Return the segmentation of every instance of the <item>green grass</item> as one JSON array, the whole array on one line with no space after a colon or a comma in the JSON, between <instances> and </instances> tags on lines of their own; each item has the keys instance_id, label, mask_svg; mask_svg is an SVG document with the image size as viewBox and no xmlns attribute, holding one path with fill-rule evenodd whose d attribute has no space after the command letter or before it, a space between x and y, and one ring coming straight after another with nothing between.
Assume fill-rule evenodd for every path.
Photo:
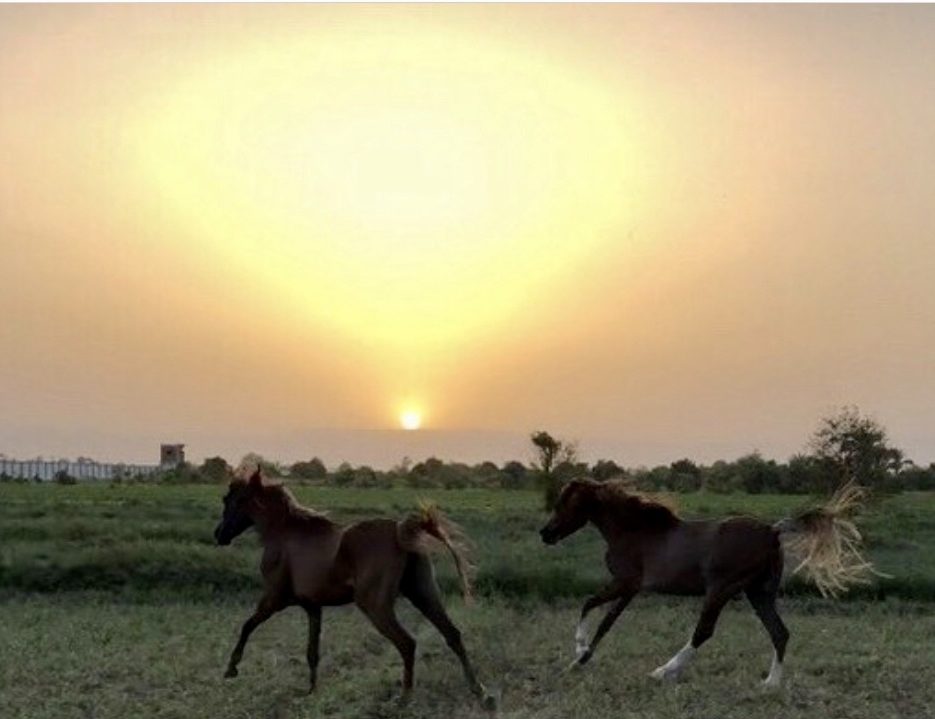
<instances>
[{"instance_id":1,"label":"green grass","mask_svg":"<svg viewBox=\"0 0 935 719\"><path fill-rule=\"evenodd\" d=\"M318 694L306 697L305 618L296 608L273 618L255 633L235 680L220 677L239 625L253 603L248 595L217 596L212 600L122 604L107 596L67 595L20 596L0 604L0 706L6 719L55 719L66 717L165 719L275 717L460 718L485 716L466 691L457 664L434 629L405 604L399 613L418 641L415 694L410 705L400 708L394 701L400 670L398 655L354 609L326 610ZM681 684L659 686L645 675L683 644L695 619L696 601L637 598L584 671L561 675L572 656L572 636L578 602L508 601L488 598L471 608L452 600L450 608L483 679L501 698L500 717L531 719L649 717L661 719L726 718L925 719L935 705L935 619L928 613L902 613L885 603L850 603L845 612L829 613L787 602L784 611L792 633L784 688L767 694L757 686L770 661L769 642L750 611L739 602L725 611L715 637L705 645Z\"/></svg>"},{"instance_id":2,"label":"green grass","mask_svg":"<svg viewBox=\"0 0 935 719\"><path fill-rule=\"evenodd\" d=\"M254 634L236 680L220 678L240 625L257 601L259 546L252 533L225 549L213 545L212 532L220 510L221 488L204 486L100 485L69 486L0 484L0 715L5 719L122 718L348 717L434 719L484 716L466 691L457 665L435 630L403 601L399 613L419 642L416 692L410 705L399 708L394 699L401 664L392 647L352 608L326 610L319 693L306 697L305 617L295 608L276 616ZM772 654L765 634L744 601L732 602L682 684L658 687L645 675L683 644L696 619L699 600L641 596L629 607L585 671L561 675L572 656L574 626L583 597L605 579L600 538L590 529L551 549L541 545L536 532L545 520L538 495L530 492L369 490L298 487L299 498L345 521L380 515L403 516L420 496L433 498L463 526L474 541L481 599L469 608L451 593L447 601L484 679L502 696L500 717L555 719L567 717L739 718L923 719L935 715L935 533L935 494L904 494L871 506L860 520L872 559L891 576L843 601L824 600L805 587L790 584L780 606L792 633L784 688L767 694L757 687ZM687 517L745 513L777 520L803 505L802 497L691 495L678 498ZM455 588L451 562L440 556L437 563L444 587Z\"/></svg>"},{"instance_id":3,"label":"green grass","mask_svg":"<svg viewBox=\"0 0 935 719\"><path fill-rule=\"evenodd\" d=\"M222 489L208 486L104 485L60 486L0 484L0 588L44 592L103 589L126 593L168 590L196 594L258 587L257 538L251 533L224 550L213 545L212 531L219 513ZM394 490L297 487L299 500L328 511L336 519L349 522L372 516L404 516L421 496L435 499L465 529L475 545L474 555L479 565L477 588L484 594L548 599L581 596L605 579L602 542L593 530L583 531L554 548L542 547L536 532L545 520L537 493L488 490ZM894 597L935 602L935 494L907 493L871 506L861 520L871 558L887 576L850 595L858 599ZM687 516L719 516L745 512L771 520L786 516L802 506L804 498L784 496L714 495L695 494L678 497ZM447 561L438 562L443 588L454 587L454 576ZM789 594L815 593L810 587L790 582Z\"/></svg>"}]
</instances>

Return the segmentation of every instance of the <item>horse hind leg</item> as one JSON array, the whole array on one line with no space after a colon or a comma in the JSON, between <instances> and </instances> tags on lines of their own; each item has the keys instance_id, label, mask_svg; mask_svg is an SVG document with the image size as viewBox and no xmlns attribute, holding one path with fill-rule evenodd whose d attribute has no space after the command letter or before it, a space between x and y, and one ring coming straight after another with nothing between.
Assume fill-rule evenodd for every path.
<instances>
[{"instance_id":1,"label":"horse hind leg","mask_svg":"<svg viewBox=\"0 0 935 719\"><path fill-rule=\"evenodd\" d=\"M380 633L392 642L397 649L403 661L403 670L401 700L405 701L409 698L413 685L414 664L416 641L399 622L395 614L394 605L395 597L386 597L381 601L357 601L358 606Z\"/></svg>"},{"instance_id":2,"label":"horse hind leg","mask_svg":"<svg viewBox=\"0 0 935 719\"><path fill-rule=\"evenodd\" d=\"M727 601L738 591L739 587L734 586L709 593L706 597L702 611L691 639L666 663L658 667L649 675L653 678L662 681L674 681L678 679L685 668L690 662L701 645L712 636L719 616Z\"/></svg>"},{"instance_id":3,"label":"horse hind leg","mask_svg":"<svg viewBox=\"0 0 935 719\"><path fill-rule=\"evenodd\" d=\"M463 644L461 632L450 619L441 600L434 576L434 570L429 559L420 555L412 555L401 585L402 593L436 628L445 640L447 645L460 661L465 678L471 690L485 709L492 710L496 708L496 698L486 690L484 686L477 678L476 673Z\"/></svg>"},{"instance_id":4,"label":"horse hind leg","mask_svg":"<svg viewBox=\"0 0 935 719\"><path fill-rule=\"evenodd\" d=\"M769 673L763 683L764 688L778 688L781 684L785 651L789 637L789 632L782 620L776 608L776 594L761 588L749 588L746 593L749 600L762 624L770 636L774 649L774 653Z\"/></svg>"}]
</instances>

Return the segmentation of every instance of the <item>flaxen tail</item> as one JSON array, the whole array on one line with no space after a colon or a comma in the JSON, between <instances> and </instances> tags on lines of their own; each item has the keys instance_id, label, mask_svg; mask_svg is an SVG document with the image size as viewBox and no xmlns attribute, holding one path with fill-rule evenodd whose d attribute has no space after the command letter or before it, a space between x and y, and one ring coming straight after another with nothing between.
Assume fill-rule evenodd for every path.
<instances>
[{"instance_id":1,"label":"flaxen tail","mask_svg":"<svg viewBox=\"0 0 935 719\"><path fill-rule=\"evenodd\" d=\"M452 556L462 587L462 593L466 601L472 600L472 589L470 576L473 569L468 557L466 540L459 526L449 519L434 503L420 500L416 511L400 523L398 529L398 536L401 546L410 551L426 552L432 548L424 541L427 535L443 543Z\"/></svg>"},{"instance_id":2,"label":"flaxen tail","mask_svg":"<svg viewBox=\"0 0 935 719\"><path fill-rule=\"evenodd\" d=\"M802 572L815 584L823 596L835 597L856 585L869 583L869 576L878 574L861 553L861 534L851 518L867 498L866 491L850 481L836 491L823 506L805 511L791 518L782 520L773 526L780 531L785 553L799 561L791 572L795 574Z\"/></svg>"}]
</instances>

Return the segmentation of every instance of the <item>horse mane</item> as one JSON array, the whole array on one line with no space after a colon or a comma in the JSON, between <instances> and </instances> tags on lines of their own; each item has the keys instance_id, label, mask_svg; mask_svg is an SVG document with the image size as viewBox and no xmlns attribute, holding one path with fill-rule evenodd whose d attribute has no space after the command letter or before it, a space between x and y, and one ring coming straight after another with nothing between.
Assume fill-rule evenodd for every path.
<instances>
[{"instance_id":1,"label":"horse mane","mask_svg":"<svg viewBox=\"0 0 935 719\"><path fill-rule=\"evenodd\" d=\"M292 519L303 520L312 523L316 523L322 520L328 521L325 513L300 504L291 491L281 483L264 485L266 491L280 496L288 517Z\"/></svg>"},{"instance_id":2,"label":"horse mane","mask_svg":"<svg viewBox=\"0 0 935 719\"><path fill-rule=\"evenodd\" d=\"M610 508L613 515L623 518L629 528L635 529L658 530L670 528L680 521L673 503L667 498L652 496L637 490L627 480L609 480L604 482L595 482L594 495L599 503Z\"/></svg>"},{"instance_id":3,"label":"horse mane","mask_svg":"<svg viewBox=\"0 0 935 719\"><path fill-rule=\"evenodd\" d=\"M268 483L264 481L262 485L262 494L257 500L264 513L271 519L277 522L290 521L316 526L324 523L331 524L325 513L300 504L291 491L282 483ZM239 478L231 484L245 486L249 481Z\"/></svg>"}]
</instances>

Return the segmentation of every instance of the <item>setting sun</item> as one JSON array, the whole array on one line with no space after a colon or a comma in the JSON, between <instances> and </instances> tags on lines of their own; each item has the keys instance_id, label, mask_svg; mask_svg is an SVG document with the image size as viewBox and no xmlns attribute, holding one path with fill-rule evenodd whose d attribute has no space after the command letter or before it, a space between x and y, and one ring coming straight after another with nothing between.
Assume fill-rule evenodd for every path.
<instances>
[{"instance_id":1,"label":"setting sun","mask_svg":"<svg viewBox=\"0 0 935 719\"><path fill-rule=\"evenodd\" d=\"M401 413L400 418L400 424L404 430L416 430L420 428L422 423L422 419L421 415L418 411L408 410Z\"/></svg>"}]
</instances>

